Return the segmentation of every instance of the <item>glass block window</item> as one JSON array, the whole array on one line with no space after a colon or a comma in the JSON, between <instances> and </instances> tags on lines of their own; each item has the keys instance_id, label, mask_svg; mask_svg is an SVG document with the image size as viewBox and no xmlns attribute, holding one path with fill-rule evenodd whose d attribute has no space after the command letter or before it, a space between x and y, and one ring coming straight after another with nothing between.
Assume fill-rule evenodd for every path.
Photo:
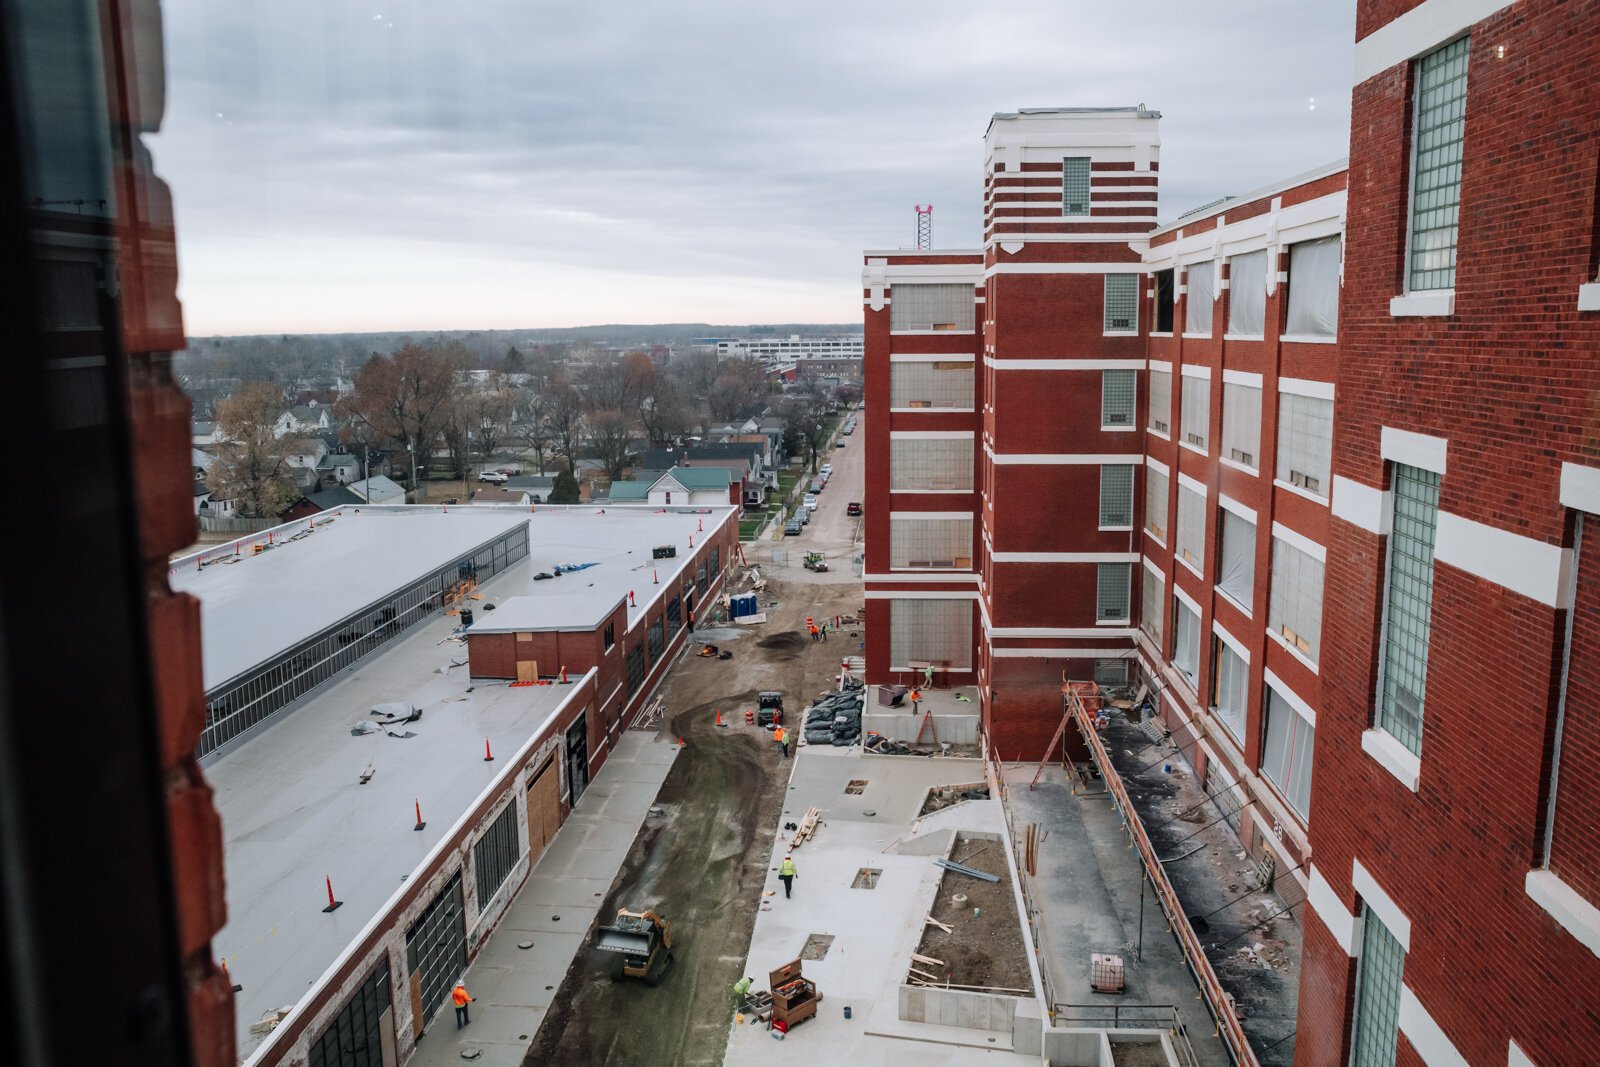
<instances>
[{"instance_id":1,"label":"glass block window","mask_svg":"<svg viewBox=\"0 0 1600 1067\"><path fill-rule=\"evenodd\" d=\"M1314 746L1314 728L1295 708L1292 704L1269 685L1267 689L1266 726L1261 759L1261 772L1276 786L1279 793L1295 812L1303 818L1308 818Z\"/></svg>"},{"instance_id":2,"label":"glass block window","mask_svg":"<svg viewBox=\"0 0 1600 1067\"><path fill-rule=\"evenodd\" d=\"M1212 261L1190 265L1185 272L1186 298L1186 312L1185 333L1209 337L1212 333L1212 320L1215 297L1214 279L1214 266Z\"/></svg>"},{"instance_id":3,"label":"glass block window","mask_svg":"<svg viewBox=\"0 0 1600 1067\"><path fill-rule=\"evenodd\" d=\"M1134 466L1124 464L1102 464L1100 468L1100 508L1099 525L1101 529L1132 529L1132 521L1134 482Z\"/></svg>"},{"instance_id":4,"label":"glass block window","mask_svg":"<svg viewBox=\"0 0 1600 1067\"><path fill-rule=\"evenodd\" d=\"M975 287L970 284L898 284L891 287L890 297L891 315L891 331L938 331L969 332L974 329L975 311Z\"/></svg>"},{"instance_id":5,"label":"glass block window","mask_svg":"<svg viewBox=\"0 0 1600 1067\"><path fill-rule=\"evenodd\" d=\"M1342 246L1341 237L1335 236L1291 245L1285 334L1293 335L1335 336L1337 331Z\"/></svg>"},{"instance_id":6,"label":"glass block window","mask_svg":"<svg viewBox=\"0 0 1600 1067\"><path fill-rule=\"evenodd\" d=\"M1128 659L1118 658L1094 660L1094 681L1102 687L1117 688L1128 686L1130 677L1130 668Z\"/></svg>"},{"instance_id":7,"label":"glass block window","mask_svg":"<svg viewBox=\"0 0 1600 1067\"><path fill-rule=\"evenodd\" d=\"M972 518L913 518L891 517L890 566L897 568L940 569L969 569L972 564Z\"/></svg>"},{"instance_id":8,"label":"glass block window","mask_svg":"<svg viewBox=\"0 0 1600 1067\"><path fill-rule=\"evenodd\" d=\"M1102 428L1133 428L1136 409L1136 388L1137 372L1133 370L1104 370L1102 374Z\"/></svg>"},{"instance_id":9,"label":"glass block window","mask_svg":"<svg viewBox=\"0 0 1600 1067\"><path fill-rule=\"evenodd\" d=\"M1183 441L1203 451L1208 451L1209 431L1209 379L1185 375L1182 379L1181 414L1181 429L1183 433Z\"/></svg>"},{"instance_id":10,"label":"glass block window","mask_svg":"<svg viewBox=\"0 0 1600 1067\"><path fill-rule=\"evenodd\" d=\"M1277 479L1327 499L1331 486L1331 450L1333 411L1333 401L1284 392L1279 394L1279 407Z\"/></svg>"},{"instance_id":11,"label":"glass block window","mask_svg":"<svg viewBox=\"0 0 1600 1067\"><path fill-rule=\"evenodd\" d=\"M1140 626L1160 650L1164 648L1164 627L1165 609L1164 580L1147 568L1143 568L1142 577L1141 615Z\"/></svg>"},{"instance_id":12,"label":"glass block window","mask_svg":"<svg viewBox=\"0 0 1600 1067\"><path fill-rule=\"evenodd\" d=\"M1368 1067L1393 1067L1396 1061L1398 1032L1398 1019L1405 954L1404 949L1369 906L1363 909L1362 940L1358 965L1352 1062Z\"/></svg>"},{"instance_id":13,"label":"glass block window","mask_svg":"<svg viewBox=\"0 0 1600 1067\"><path fill-rule=\"evenodd\" d=\"M1206 506L1205 496L1180 481L1178 489L1178 513L1175 551L1178 557L1192 567L1203 572L1203 562L1205 546Z\"/></svg>"},{"instance_id":14,"label":"glass block window","mask_svg":"<svg viewBox=\"0 0 1600 1067\"><path fill-rule=\"evenodd\" d=\"M943 663L956 670L971 669L972 647L972 604L971 600L893 599L890 603L890 654L892 666L903 669L914 662Z\"/></svg>"},{"instance_id":15,"label":"glass block window","mask_svg":"<svg viewBox=\"0 0 1600 1067\"><path fill-rule=\"evenodd\" d=\"M1131 584L1131 563L1099 563L1097 567L1097 622L1127 622L1130 618Z\"/></svg>"},{"instance_id":16,"label":"glass block window","mask_svg":"<svg viewBox=\"0 0 1600 1067\"><path fill-rule=\"evenodd\" d=\"M1200 616L1180 598L1174 596L1175 642L1172 662L1193 686L1197 684L1200 642Z\"/></svg>"},{"instance_id":17,"label":"glass block window","mask_svg":"<svg viewBox=\"0 0 1600 1067\"><path fill-rule=\"evenodd\" d=\"M1253 602L1254 575L1256 547L1256 524L1225 508L1220 514L1220 538L1217 588L1248 610Z\"/></svg>"},{"instance_id":18,"label":"glass block window","mask_svg":"<svg viewBox=\"0 0 1600 1067\"><path fill-rule=\"evenodd\" d=\"M1169 479L1167 475L1151 468L1146 470L1146 501L1144 529L1156 538L1164 543L1168 541L1168 507Z\"/></svg>"},{"instance_id":19,"label":"glass block window","mask_svg":"<svg viewBox=\"0 0 1600 1067\"><path fill-rule=\"evenodd\" d=\"M1148 417L1148 428L1157 432L1170 435L1170 424L1172 404L1172 375L1169 371L1153 370L1149 371L1150 395Z\"/></svg>"},{"instance_id":20,"label":"glass block window","mask_svg":"<svg viewBox=\"0 0 1600 1067\"><path fill-rule=\"evenodd\" d=\"M973 469L974 443L972 438L934 439L910 439L892 438L890 454L891 489L898 491L919 490L969 491L973 488Z\"/></svg>"},{"instance_id":21,"label":"glass block window","mask_svg":"<svg viewBox=\"0 0 1600 1067\"><path fill-rule=\"evenodd\" d=\"M1247 336L1262 336L1264 332L1265 288L1267 265L1267 252L1263 250L1229 258L1229 313L1226 333Z\"/></svg>"},{"instance_id":22,"label":"glass block window","mask_svg":"<svg viewBox=\"0 0 1600 1067\"><path fill-rule=\"evenodd\" d=\"M1136 332L1138 327L1138 289L1140 276L1136 274L1121 273L1104 275L1104 302L1103 329L1105 333Z\"/></svg>"},{"instance_id":23,"label":"glass block window","mask_svg":"<svg viewBox=\"0 0 1600 1067\"><path fill-rule=\"evenodd\" d=\"M1413 141L1414 145L1409 263L1409 289L1416 291L1454 288L1467 85L1469 38L1462 38L1416 61Z\"/></svg>"},{"instance_id":24,"label":"glass block window","mask_svg":"<svg viewBox=\"0 0 1600 1067\"><path fill-rule=\"evenodd\" d=\"M1273 538L1272 573L1269 603L1268 629L1314 663L1319 659L1324 583L1324 563L1281 538Z\"/></svg>"},{"instance_id":25,"label":"glass block window","mask_svg":"<svg viewBox=\"0 0 1600 1067\"><path fill-rule=\"evenodd\" d=\"M1065 157L1062 162L1062 211L1064 216L1086 216L1090 214L1091 185L1090 180L1091 162L1089 157Z\"/></svg>"},{"instance_id":26,"label":"glass block window","mask_svg":"<svg viewBox=\"0 0 1600 1067\"><path fill-rule=\"evenodd\" d=\"M311 1044L309 1050L309 1067L383 1067L382 1042L382 1017L391 1005L390 973L387 954L345 1003L338 1014Z\"/></svg>"},{"instance_id":27,"label":"glass block window","mask_svg":"<svg viewBox=\"0 0 1600 1067\"><path fill-rule=\"evenodd\" d=\"M1430 635L1436 535L1440 481L1438 473L1396 463L1393 476L1393 528L1389 538L1388 587L1382 658L1383 679L1377 724L1420 756L1422 722Z\"/></svg>"},{"instance_id":28,"label":"glass block window","mask_svg":"<svg viewBox=\"0 0 1600 1067\"><path fill-rule=\"evenodd\" d=\"M972 409L974 404L974 362L970 361L896 362L890 366L891 408Z\"/></svg>"},{"instance_id":29,"label":"glass block window","mask_svg":"<svg viewBox=\"0 0 1600 1067\"><path fill-rule=\"evenodd\" d=\"M1255 469L1259 469L1261 421L1261 391L1259 387L1225 382L1223 388L1222 455L1234 462Z\"/></svg>"},{"instance_id":30,"label":"glass block window","mask_svg":"<svg viewBox=\"0 0 1600 1067\"><path fill-rule=\"evenodd\" d=\"M507 806L473 847L477 888L478 907L481 912L491 901L510 873L520 856L521 836L518 832L517 805L514 801Z\"/></svg>"},{"instance_id":31,"label":"glass block window","mask_svg":"<svg viewBox=\"0 0 1600 1067\"><path fill-rule=\"evenodd\" d=\"M1225 641L1214 637L1215 657L1214 663L1212 709L1216 717L1225 727L1235 740L1243 744L1247 705L1248 679L1248 664Z\"/></svg>"}]
</instances>

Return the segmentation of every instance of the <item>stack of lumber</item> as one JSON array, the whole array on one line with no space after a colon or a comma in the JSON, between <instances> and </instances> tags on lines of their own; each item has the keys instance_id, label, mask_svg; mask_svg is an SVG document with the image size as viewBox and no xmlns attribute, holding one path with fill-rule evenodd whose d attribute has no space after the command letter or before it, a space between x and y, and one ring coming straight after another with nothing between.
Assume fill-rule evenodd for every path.
<instances>
[{"instance_id":1,"label":"stack of lumber","mask_svg":"<svg viewBox=\"0 0 1600 1067\"><path fill-rule=\"evenodd\" d=\"M796 849L803 843L814 835L820 816L819 809L814 806L808 808L805 815L794 832L790 842L790 849Z\"/></svg>"}]
</instances>

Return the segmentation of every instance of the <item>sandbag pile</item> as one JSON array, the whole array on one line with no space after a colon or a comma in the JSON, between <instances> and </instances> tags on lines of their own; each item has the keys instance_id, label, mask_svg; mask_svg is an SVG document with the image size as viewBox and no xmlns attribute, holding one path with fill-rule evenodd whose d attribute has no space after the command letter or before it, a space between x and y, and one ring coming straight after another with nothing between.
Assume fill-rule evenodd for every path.
<instances>
[{"instance_id":1,"label":"sandbag pile","mask_svg":"<svg viewBox=\"0 0 1600 1067\"><path fill-rule=\"evenodd\" d=\"M821 697L805 712L804 737L807 744L829 744L842 747L853 743L861 736L861 718L864 701L864 689L857 688L839 692L830 692Z\"/></svg>"}]
</instances>

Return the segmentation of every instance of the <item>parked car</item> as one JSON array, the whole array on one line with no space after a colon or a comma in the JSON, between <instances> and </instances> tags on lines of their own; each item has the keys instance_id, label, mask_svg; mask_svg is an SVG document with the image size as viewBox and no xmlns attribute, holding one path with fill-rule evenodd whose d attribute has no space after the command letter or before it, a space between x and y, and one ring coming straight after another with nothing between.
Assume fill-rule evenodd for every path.
<instances>
[{"instance_id":1,"label":"parked car","mask_svg":"<svg viewBox=\"0 0 1600 1067\"><path fill-rule=\"evenodd\" d=\"M503 484L508 481L510 476L500 471L488 470L480 472L478 480L482 483L497 484Z\"/></svg>"},{"instance_id":2,"label":"parked car","mask_svg":"<svg viewBox=\"0 0 1600 1067\"><path fill-rule=\"evenodd\" d=\"M813 480L809 491L809 495L817 495L825 489L826 479L820 477Z\"/></svg>"},{"instance_id":3,"label":"parked car","mask_svg":"<svg viewBox=\"0 0 1600 1067\"><path fill-rule=\"evenodd\" d=\"M830 463L824 463L820 469L820 473L827 476L831 476L833 469L833 465Z\"/></svg>"},{"instance_id":4,"label":"parked car","mask_svg":"<svg viewBox=\"0 0 1600 1067\"><path fill-rule=\"evenodd\" d=\"M802 503L803 507L808 510L814 510L818 505L818 499L814 492L805 494Z\"/></svg>"},{"instance_id":5,"label":"parked car","mask_svg":"<svg viewBox=\"0 0 1600 1067\"><path fill-rule=\"evenodd\" d=\"M801 534L803 525L799 518L794 518L785 523L783 532L785 536L797 536Z\"/></svg>"},{"instance_id":6,"label":"parked car","mask_svg":"<svg viewBox=\"0 0 1600 1067\"><path fill-rule=\"evenodd\" d=\"M796 516L799 520L802 526L808 525L812 516L811 510L803 507L797 512Z\"/></svg>"},{"instance_id":7,"label":"parked car","mask_svg":"<svg viewBox=\"0 0 1600 1067\"><path fill-rule=\"evenodd\" d=\"M847 515L852 516L859 516L863 514L863 507L861 502L857 501L852 501L847 506Z\"/></svg>"},{"instance_id":8,"label":"parked car","mask_svg":"<svg viewBox=\"0 0 1600 1067\"><path fill-rule=\"evenodd\" d=\"M837 441L836 447L841 449L846 447L846 442L842 437Z\"/></svg>"}]
</instances>

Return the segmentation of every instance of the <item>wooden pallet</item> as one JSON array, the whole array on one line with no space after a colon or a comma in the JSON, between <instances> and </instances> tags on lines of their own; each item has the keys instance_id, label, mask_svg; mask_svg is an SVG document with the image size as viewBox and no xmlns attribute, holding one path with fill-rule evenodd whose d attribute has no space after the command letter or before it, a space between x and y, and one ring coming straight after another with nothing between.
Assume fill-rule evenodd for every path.
<instances>
[{"instance_id":1,"label":"wooden pallet","mask_svg":"<svg viewBox=\"0 0 1600 1067\"><path fill-rule=\"evenodd\" d=\"M790 842L790 850L796 849L815 834L821 812L815 806L810 807L794 832Z\"/></svg>"}]
</instances>

